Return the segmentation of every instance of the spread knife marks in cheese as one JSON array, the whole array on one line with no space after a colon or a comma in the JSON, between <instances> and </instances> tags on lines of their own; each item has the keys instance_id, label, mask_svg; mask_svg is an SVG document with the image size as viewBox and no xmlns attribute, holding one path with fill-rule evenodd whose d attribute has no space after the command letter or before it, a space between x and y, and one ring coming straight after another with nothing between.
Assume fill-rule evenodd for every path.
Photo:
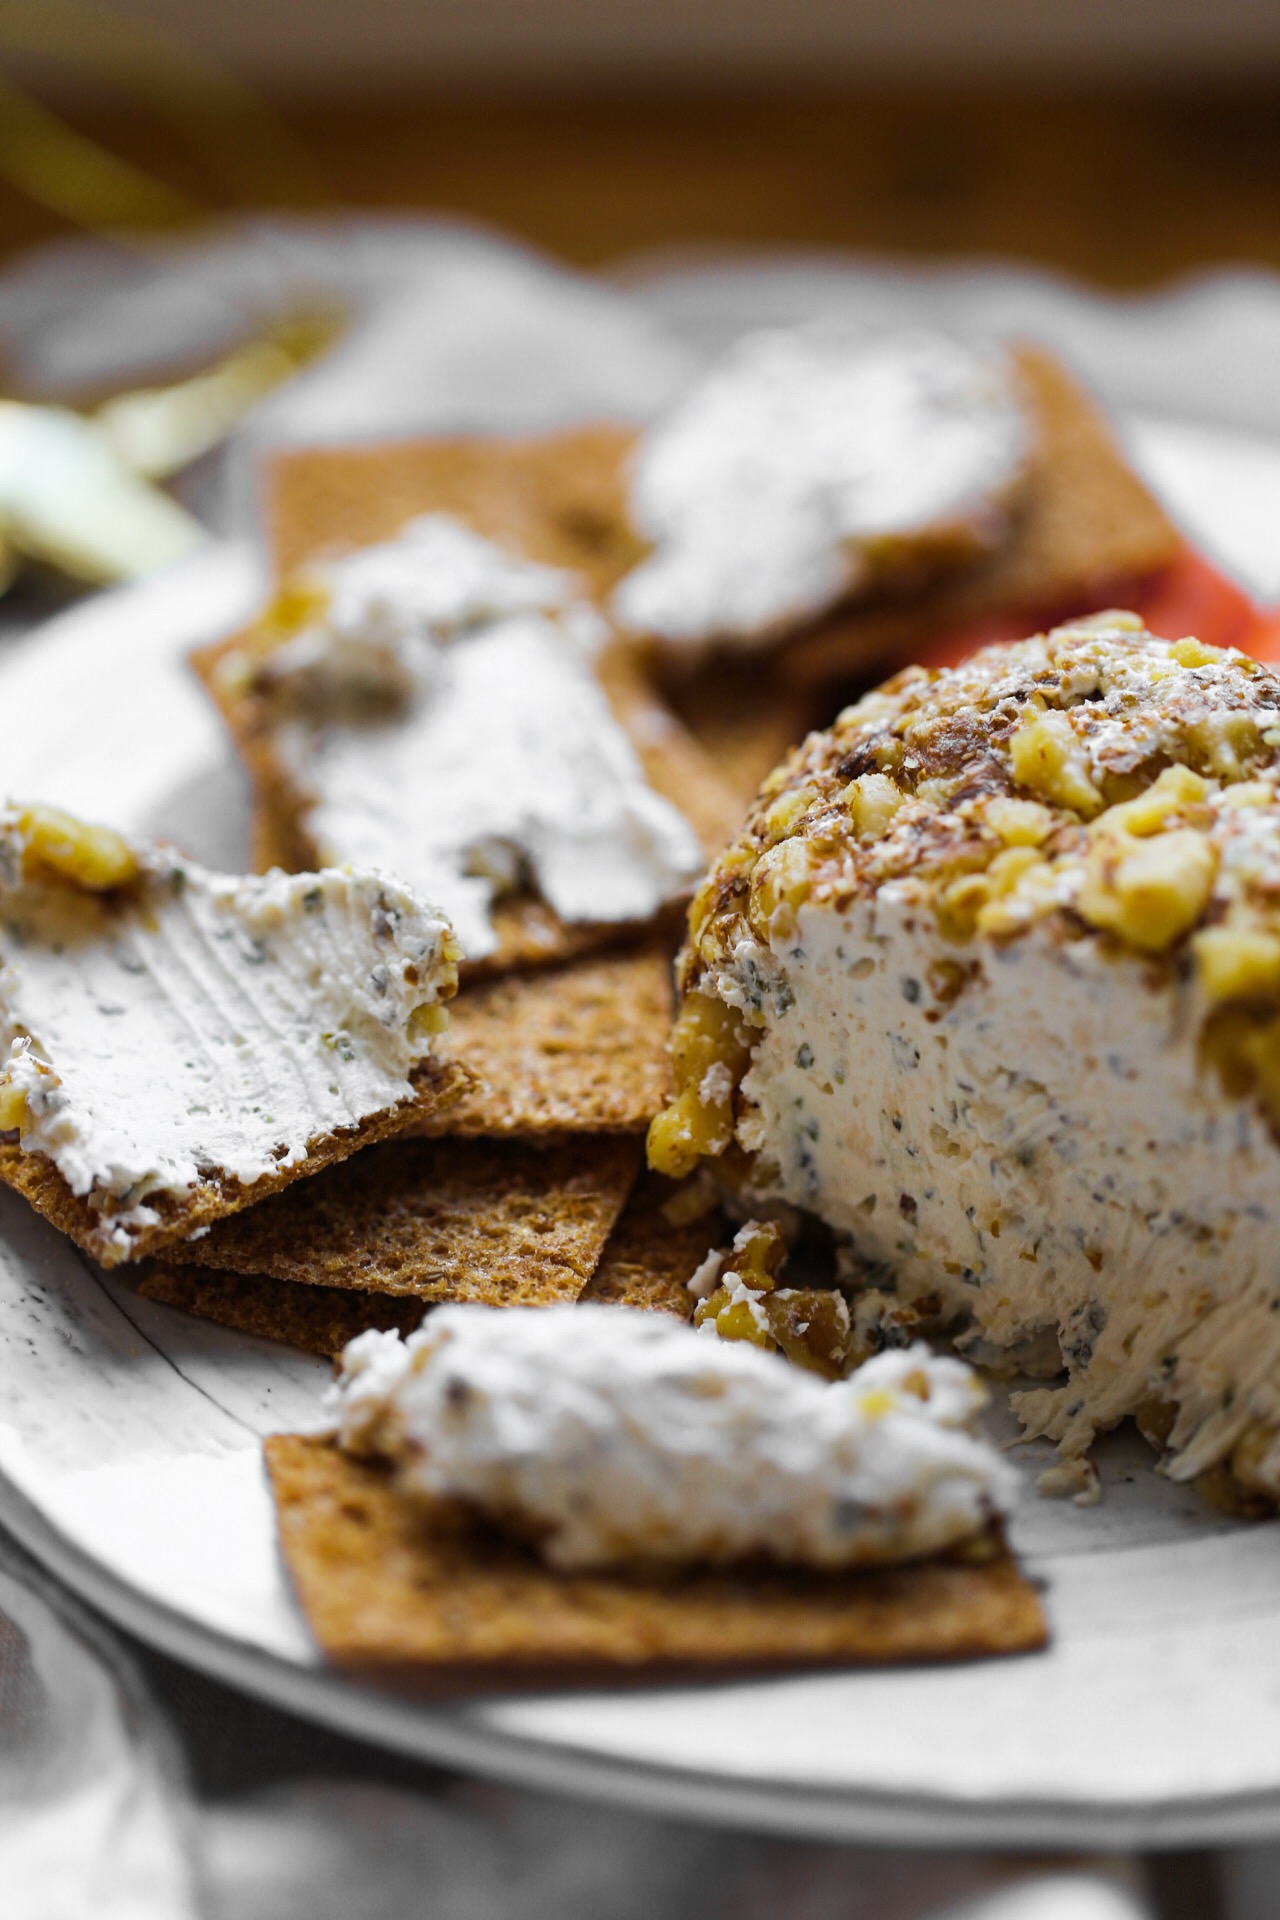
<instances>
[{"instance_id":1,"label":"spread knife marks in cheese","mask_svg":"<svg viewBox=\"0 0 1280 1920\"><path fill-rule=\"evenodd\" d=\"M512 557L446 516L430 515L409 524L395 539L330 563L314 575L315 603L299 632L272 653L260 672L282 718L276 746L305 802L303 822L323 861L351 861L392 871L448 912L469 959L482 958L497 946L490 913L496 898L530 884L565 923L643 923L700 873L704 860L696 836L680 814L649 786L633 748L614 717L590 662L606 631L566 574Z\"/></svg>"},{"instance_id":2,"label":"spread knife marks in cheese","mask_svg":"<svg viewBox=\"0 0 1280 1920\"><path fill-rule=\"evenodd\" d=\"M246 1184L305 1160L309 1142L413 1098L412 1071L429 1056L457 981L457 945L445 920L381 873L349 871L242 878L212 874L165 848L141 847L43 808L8 808L0 819L0 1124L19 1131L23 1150L48 1156L75 1195L99 1196L110 1215L109 1252L127 1257L133 1234L157 1219L149 1198L188 1193L204 1176L228 1175Z\"/></svg>"}]
</instances>

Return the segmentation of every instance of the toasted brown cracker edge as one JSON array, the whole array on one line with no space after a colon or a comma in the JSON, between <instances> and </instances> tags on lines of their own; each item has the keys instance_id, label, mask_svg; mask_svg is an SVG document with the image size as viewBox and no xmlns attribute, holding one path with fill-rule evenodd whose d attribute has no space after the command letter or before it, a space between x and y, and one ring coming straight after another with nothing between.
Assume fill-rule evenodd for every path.
<instances>
[{"instance_id":1,"label":"toasted brown cracker edge","mask_svg":"<svg viewBox=\"0 0 1280 1920\"><path fill-rule=\"evenodd\" d=\"M669 1096L669 1064L666 1047L672 1016L672 942L662 939L631 950L587 956L553 968L467 983L450 1006L450 1025L440 1044L443 1056L461 1059L476 1077L473 1086L445 1113L425 1119L419 1131L432 1134L529 1136L555 1132L642 1132Z\"/></svg>"},{"instance_id":2,"label":"toasted brown cracker edge","mask_svg":"<svg viewBox=\"0 0 1280 1920\"><path fill-rule=\"evenodd\" d=\"M298 1283L413 1295L425 1301L476 1300L500 1304L527 1304L576 1299L592 1275L638 1171L641 1143L634 1138L574 1136L538 1145L509 1140L404 1140L388 1143L294 1192L282 1194L211 1229L207 1235L169 1251L174 1262Z\"/></svg>"},{"instance_id":3,"label":"toasted brown cracker edge","mask_svg":"<svg viewBox=\"0 0 1280 1920\"><path fill-rule=\"evenodd\" d=\"M174 1265L163 1258L142 1263L135 1287L140 1297L222 1326L337 1361L348 1342L370 1328L407 1334L418 1328L428 1304L410 1295L395 1295L359 1289L297 1284L259 1276Z\"/></svg>"},{"instance_id":4,"label":"toasted brown cracker edge","mask_svg":"<svg viewBox=\"0 0 1280 1920\"><path fill-rule=\"evenodd\" d=\"M612 493L621 501L621 451L630 435L604 429L528 440L445 440L360 448L302 449L276 457L268 474L268 508L280 577L320 554L388 538L418 513L444 510L529 557L578 571L596 594L634 559L635 540L605 511L598 494L612 461ZM601 683L653 786L684 813L710 856L728 842L740 826L741 797L721 779L708 755L651 686L628 647L607 647L596 664ZM245 644L246 635L236 635L190 656L195 670L224 717L256 792L255 863L307 869L319 860L302 821L301 798L275 750L268 705L252 691L226 684L219 664ZM474 970L490 972L553 961L619 937L618 926L566 926L537 902L508 903L498 918L499 952Z\"/></svg>"},{"instance_id":5,"label":"toasted brown cracker edge","mask_svg":"<svg viewBox=\"0 0 1280 1920\"><path fill-rule=\"evenodd\" d=\"M248 1185L228 1173L203 1178L188 1195L156 1194L146 1201L160 1218L132 1235L128 1251L122 1254L106 1237L114 1216L101 1214L85 1197L75 1195L52 1161L45 1154L24 1152L16 1142L0 1142L0 1179L102 1265L110 1268L161 1251L228 1216L254 1206L292 1184L339 1163L370 1144L392 1138L412 1128L420 1114L444 1106L470 1084L470 1074L455 1061L428 1061L414 1074L415 1098L370 1116L355 1125L309 1141L305 1159L293 1167L281 1168Z\"/></svg>"},{"instance_id":6,"label":"toasted brown cracker edge","mask_svg":"<svg viewBox=\"0 0 1280 1920\"><path fill-rule=\"evenodd\" d=\"M283 450L271 460L265 487L269 543L279 575L286 576L322 555L386 540L417 515L435 511L455 515L482 535L542 563L578 572L600 598L641 558L645 546L630 528L626 503L626 462L637 436L633 426L594 425L541 435L449 437Z\"/></svg>"},{"instance_id":7,"label":"toasted brown cracker edge","mask_svg":"<svg viewBox=\"0 0 1280 1920\"><path fill-rule=\"evenodd\" d=\"M453 1665L563 1667L854 1665L980 1657L1028 1651L1044 1645L1047 1626L1035 1592L1007 1553L986 1561L938 1560L841 1576L819 1576L792 1570L694 1573L662 1582L551 1572L526 1551L449 1507L419 1508L397 1493L386 1470L349 1458L324 1438L279 1435L264 1443L284 1559L312 1632L330 1660L373 1673Z\"/></svg>"},{"instance_id":8,"label":"toasted brown cracker edge","mask_svg":"<svg viewBox=\"0 0 1280 1920\"><path fill-rule=\"evenodd\" d=\"M646 1170L634 1185L593 1275L581 1296L582 1303L615 1304L665 1313L686 1321L691 1318L695 1304L687 1284L710 1250L725 1243L724 1219L717 1205L690 1221L674 1224L664 1211L677 1191L676 1184Z\"/></svg>"},{"instance_id":9,"label":"toasted brown cracker edge","mask_svg":"<svg viewBox=\"0 0 1280 1920\"><path fill-rule=\"evenodd\" d=\"M1177 529L1128 464L1102 411L1055 357L1034 346L1018 346L1012 354L1031 402L1038 432L1032 466L1010 538L987 560L898 603L850 607L789 640L782 655L787 676L794 684L812 686L876 666L901 665L912 646L997 614L1024 615L1033 623L1047 612L1070 614L1072 599L1111 584L1152 574L1172 560L1182 541Z\"/></svg>"},{"instance_id":10,"label":"toasted brown cracker edge","mask_svg":"<svg viewBox=\"0 0 1280 1920\"><path fill-rule=\"evenodd\" d=\"M707 754L669 708L640 682L637 669L619 654L599 663L600 677L622 727L630 737L652 788L686 816L709 857L719 851L740 829L742 798L716 771ZM192 652L189 662L221 713L252 786L254 798L250 853L255 870L309 871L321 864L321 854L302 824L300 797L272 747L272 726L262 701L220 682L219 663L240 647L243 634ZM463 966L464 977L473 978L560 961L642 933L644 927L611 922L567 924L537 898L498 901L493 917L498 943L495 953ZM655 919L678 923L679 903Z\"/></svg>"},{"instance_id":11,"label":"toasted brown cracker edge","mask_svg":"<svg viewBox=\"0 0 1280 1920\"><path fill-rule=\"evenodd\" d=\"M336 1359L349 1340L370 1327L407 1334L419 1324L430 1303L414 1296L348 1287L336 1287L172 1263L163 1259L145 1263L138 1273L137 1292L143 1297L231 1328ZM661 1209L674 1188L657 1176L644 1175L635 1185L609 1235L593 1275L578 1299L662 1311L687 1321L694 1305L686 1283L710 1247L724 1238L718 1209L690 1224L671 1226ZM504 1288L495 1292L491 1304L506 1304L512 1296Z\"/></svg>"},{"instance_id":12,"label":"toasted brown cracker edge","mask_svg":"<svg viewBox=\"0 0 1280 1920\"><path fill-rule=\"evenodd\" d=\"M616 945L632 944L645 938L647 930L594 924L567 926L539 899L518 897L497 902L492 916L498 944L494 952L478 961L464 962L459 970L465 984L474 984L515 973L560 966ZM276 805L263 798L259 789L250 820L250 865L256 873L280 867L287 871L305 871L315 860L315 851ZM677 903L657 917L656 928L668 931L667 950L674 953L683 929L683 910ZM736 834L753 791L744 801L733 830ZM451 1014L456 1011L457 1001L450 1003Z\"/></svg>"}]
</instances>

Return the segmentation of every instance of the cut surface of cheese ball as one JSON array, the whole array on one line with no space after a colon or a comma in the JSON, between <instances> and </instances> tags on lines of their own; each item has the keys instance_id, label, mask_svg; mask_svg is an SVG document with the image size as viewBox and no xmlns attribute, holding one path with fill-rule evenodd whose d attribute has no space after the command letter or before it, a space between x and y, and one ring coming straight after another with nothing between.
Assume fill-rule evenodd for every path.
<instances>
[{"instance_id":1,"label":"cut surface of cheese ball","mask_svg":"<svg viewBox=\"0 0 1280 1920\"><path fill-rule=\"evenodd\" d=\"M1132 615L1111 614L981 654L955 669L903 672L813 737L767 782L738 842L719 859L692 906L673 1049L677 1095L651 1131L650 1158L669 1174L723 1154L752 1194L807 1209L834 1229L847 1249L848 1272L958 1328L973 1354L1045 1381L1013 1396L1024 1425L1074 1456L1128 1414L1164 1441L1166 1470L1181 1479L1224 1466L1250 1494L1280 1498L1280 675L1236 652L1153 638Z\"/></svg>"}]
</instances>

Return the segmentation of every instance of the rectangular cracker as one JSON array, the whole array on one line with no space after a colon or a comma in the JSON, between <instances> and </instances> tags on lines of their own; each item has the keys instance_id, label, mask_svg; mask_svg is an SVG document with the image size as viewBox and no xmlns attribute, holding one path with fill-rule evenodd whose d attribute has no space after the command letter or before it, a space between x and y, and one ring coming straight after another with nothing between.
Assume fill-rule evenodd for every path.
<instances>
[{"instance_id":1,"label":"rectangular cracker","mask_svg":"<svg viewBox=\"0 0 1280 1920\"><path fill-rule=\"evenodd\" d=\"M815 686L885 663L903 664L914 646L1000 613L1025 614L1032 630L1044 614L1068 616L1099 590L1154 573L1173 559L1182 541L1177 529L1127 463L1101 410L1051 353L1021 345L1013 354L1031 401L1038 435L1031 470L1011 538L984 562L901 602L855 606L788 640L782 655L787 676L797 685Z\"/></svg>"},{"instance_id":2,"label":"rectangular cracker","mask_svg":"<svg viewBox=\"0 0 1280 1920\"><path fill-rule=\"evenodd\" d=\"M598 664L600 678L621 725L631 739L651 787L684 814L709 858L727 844L739 829L744 809L735 790L718 774L704 748L643 681L633 663L619 650L611 650ZM219 666L242 646L244 636L237 635L190 655L192 666L222 714L254 792L250 853L255 870L309 871L322 863L320 850L306 832L295 788L275 747L273 729L264 703L253 694L221 680ZM629 930L617 923L564 923L538 898L522 897L499 902L493 918L499 941L496 952L463 968L471 978L559 961L615 942ZM654 925L679 916L678 902L656 917Z\"/></svg>"},{"instance_id":3,"label":"rectangular cracker","mask_svg":"<svg viewBox=\"0 0 1280 1920\"><path fill-rule=\"evenodd\" d=\"M634 1138L574 1138L538 1146L516 1141L452 1140L395 1142L309 1184L305 1193L284 1194L169 1252L174 1263L289 1282L413 1296L423 1301L470 1300L509 1305L576 1300L592 1274L638 1169L641 1147Z\"/></svg>"},{"instance_id":4,"label":"rectangular cracker","mask_svg":"<svg viewBox=\"0 0 1280 1920\"><path fill-rule=\"evenodd\" d=\"M285 1563L314 1636L334 1663L389 1677L454 1668L535 1670L545 1677L579 1669L733 1669L809 1665L855 1665L966 1658L1027 1651L1044 1645L1047 1626L1036 1594L1007 1553L985 1561L940 1560L832 1577L787 1570L691 1573L659 1582L616 1576L555 1574L524 1549L449 1507L417 1508L396 1492L385 1469L351 1459L322 1438L279 1435L265 1445Z\"/></svg>"},{"instance_id":5,"label":"rectangular cracker","mask_svg":"<svg viewBox=\"0 0 1280 1920\"><path fill-rule=\"evenodd\" d=\"M393 1329L405 1335L418 1326L429 1304L421 1298L360 1288L300 1283L259 1274L240 1274L162 1260L145 1263L137 1278L138 1294L200 1318L336 1359L350 1339L368 1328ZM687 1321L694 1307L686 1282L711 1245L725 1238L718 1209L689 1225L671 1226L661 1209L675 1187L660 1177L646 1174L637 1182L607 1240L597 1266L579 1299L665 1311ZM501 1304L505 1295L495 1290L490 1303ZM589 1248L583 1247L583 1264L590 1256Z\"/></svg>"},{"instance_id":6,"label":"rectangular cracker","mask_svg":"<svg viewBox=\"0 0 1280 1920\"><path fill-rule=\"evenodd\" d=\"M655 940L638 949L590 956L553 968L466 984L450 1007L450 1027L438 1044L443 1056L462 1060L475 1078L472 1085L436 1124L429 1119L421 1131L454 1135L537 1135L550 1132L642 1132L669 1096L669 1064L665 1048L672 1018L672 942Z\"/></svg>"},{"instance_id":7,"label":"rectangular cracker","mask_svg":"<svg viewBox=\"0 0 1280 1920\"><path fill-rule=\"evenodd\" d=\"M137 1294L200 1319L336 1360L349 1341L367 1329L394 1330L405 1336L417 1328L428 1309L426 1303L410 1295L395 1295L362 1289L298 1284L257 1275L245 1275L177 1265L163 1259L145 1262L137 1275Z\"/></svg>"},{"instance_id":8,"label":"rectangular cracker","mask_svg":"<svg viewBox=\"0 0 1280 1920\"><path fill-rule=\"evenodd\" d=\"M326 1169L333 1169L366 1146L405 1134L418 1118L446 1107L470 1083L471 1075L454 1060L433 1059L414 1072L416 1098L309 1142L305 1158L295 1166L283 1167L248 1185L226 1172L204 1176L187 1195L157 1194L147 1200L158 1216L155 1224L141 1229L124 1259L132 1262L187 1240L190 1235L254 1207ZM72 1190L51 1159L39 1152L25 1153L15 1141L0 1141L0 1178L85 1251L108 1267L122 1263L121 1253L103 1242L101 1231L110 1218Z\"/></svg>"},{"instance_id":9,"label":"rectangular cracker","mask_svg":"<svg viewBox=\"0 0 1280 1920\"><path fill-rule=\"evenodd\" d=\"M605 939L618 939L618 929L566 925L541 901L522 897L497 902L493 917L498 944L494 952L478 962L464 963L459 970L464 981L475 982L518 970L554 965L597 950ZM258 799L250 819L250 862L253 872L264 873L277 866L287 872L307 871L316 854L282 806ZM658 923L670 918L673 927L680 924L679 908Z\"/></svg>"},{"instance_id":10,"label":"rectangular cracker","mask_svg":"<svg viewBox=\"0 0 1280 1920\"><path fill-rule=\"evenodd\" d=\"M286 576L318 558L391 538L413 517L429 512L452 514L486 537L536 561L581 574L593 596L602 600L641 557L645 546L631 527L626 506L627 462L638 434L628 425L597 425L538 436L436 438L358 446L306 447L276 453L266 473L265 500L268 540L278 573Z\"/></svg>"},{"instance_id":11,"label":"rectangular cracker","mask_svg":"<svg viewBox=\"0 0 1280 1920\"><path fill-rule=\"evenodd\" d=\"M577 571L592 594L600 595L634 557L635 541L619 518L625 431L602 429L532 441L448 440L361 448L303 449L279 456L268 473L267 498L274 554L281 577L322 554L390 537L409 519L429 511L448 511L517 552ZM654 790L680 808L710 857L733 837L741 822L741 805L703 749L651 686L626 647L608 647L597 663L598 676ZM223 715L254 786L257 803L254 850L256 864L297 868L316 864L319 854L306 832L297 791L276 748L271 714L264 700L226 675L225 666L251 639L239 635L193 653L192 664ZM618 926L567 926L537 900L506 903L498 916L499 951L473 971L493 972L558 960L617 938ZM610 485L617 500L611 509L599 493Z\"/></svg>"},{"instance_id":12,"label":"rectangular cracker","mask_svg":"<svg viewBox=\"0 0 1280 1920\"><path fill-rule=\"evenodd\" d=\"M677 1192L676 1184L646 1170L634 1186L601 1256L598 1267L581 1295L582 1303L619 1304L647 1310L665 1312L687 1322L692 1316L696 1304L687 1283L712 1248L725 1243L727 1236L722 1213L717 1205L691 1221L673 1222L665 1211Z\"/></svg>"}]
</instances>

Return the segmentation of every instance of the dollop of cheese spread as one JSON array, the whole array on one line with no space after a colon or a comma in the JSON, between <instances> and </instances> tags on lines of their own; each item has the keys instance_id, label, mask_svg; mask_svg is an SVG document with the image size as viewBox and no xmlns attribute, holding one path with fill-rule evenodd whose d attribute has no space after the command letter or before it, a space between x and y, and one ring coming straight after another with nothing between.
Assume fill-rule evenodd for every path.
<instances>
[{"instance_id":1,"label":"dollop of cheese spread","mask_svg":"<svg viewBox=\"0 0 1280 1920\"><path fill-rule=\"evenodd\" d=\"M513 557L447 516L431 515L410 523L395 539L336 560L318 571L304 627L270 655L262 672L285 713L277 745L305 802L303 823L322 860L379 866L443 906L471 960L494 951L493 904L503 894L531 885L564 922L644 922L700 873L704 858L694 831L672 805L653 790L593 671L592 657L606 630L569 575Z\"/></svg>"},{"instance_id":2,"label":"dollop of cheese spread","mask_svg":"<svg viewBox=\"0 0 1280 1920\"><path fill-rule=\"evenodd\" d=\"M630 486L630 515L655 550L618 585L612 607L622 625L691 648L717 640L759 644L904 571L929 574L994 546L1007 528L1006 504L1025 467L1031 433L1005 358L929 331L871 338L863 330L830 322L748 336L647 432L636 454Z\"/></svg>"},{"instance_id":3,"label":"dollop of cheese spread","mask_svg":"<svg viewBox=\"0 0 1280 1920\"><path fill-rule=\"evenodd\" d=\"M905 673L846 712L767 783L741 841L718 861L693 906L675 1048L679 1094L650 1136L654 1162L675 1173L733 1146L748 1155L747 1189L819 1215L844 1241L849 1281L881 1286L965 1334L973 1355L1049 1381L1013 1396L1025 1425L1078 1458L1098 1433L1132 1414L1166 1446L1165 1470L1186 1479L1223 1464L1250 1492L1280 1498L1280 675L1236 652L1153 638L1133 616L1113 615L981 654L954 670ZM707 1077L712 1057L728 1067L729 1089Z\"/></svg>"},{"instance_id":4,"label":"dollop of cheese spread","mask_svg":"<svg viewBox=\"0 0 1280 1920\"><path fill-rule=\"evenodd\" d=\"M385 875L352 870L242 878L210 873L165 847L139 847L38 807L0 812L0 1125L19 1130L23 1150L48 1156L76 1195L91 1195L103 1211L103 1252L126 1257L135 1234L156 1222L155 1197L186 1194L205 1176L231 1176L246 1184L305 1159L310 1142L413 1098L412 1071L428 1057L457 981L457 947L446 921Z\"/></svg>"},{"instance_id":5,"label":"dollop of cheese spread","mask_svg":"<svg viewBox=\"0 0 1280 1920\"><path fill-rule=\"evenodd\" d=\"M880 1355L844 1382L826 1382L746 1345L707 1339L667 1317L606 1305L498 1309L465 1305L441 1307L409 1340L372 1330L349 1344L332 1400L339 1442L345 1449L390 1458L407 1494L460 1501L531 1542L551 1565L565 1569L641 1564L719 1564L758 1558L828 1569L916 1558L947 1549L982 1532L1012 1499L1017 1478L992 1446L969 1430L986 1397L970 1368L919 1348Z\"/></svg>"}]
</instances>

